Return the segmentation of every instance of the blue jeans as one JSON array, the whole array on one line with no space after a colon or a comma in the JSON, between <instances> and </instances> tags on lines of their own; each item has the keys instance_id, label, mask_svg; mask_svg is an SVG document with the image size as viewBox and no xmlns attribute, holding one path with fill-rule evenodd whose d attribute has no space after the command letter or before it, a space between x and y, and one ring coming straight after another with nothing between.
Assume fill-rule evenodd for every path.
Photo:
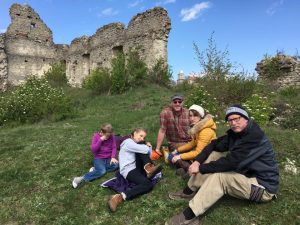
<instances>
[{"instance_id":1,"label":"blue jeans","mask_svg":"<svg viewBox=\"0 0 300 225\"><path fill-rule=\"evenodd\" d=\"M114 170L118 169L119 165L117 164L110 164L111 158L106 158L108 159L94 159L94 164L95 170L84 175L84 180L87 181L91 181L98 178L102 177L106 172L114 171Z\"/></svg>"}]
</instances>

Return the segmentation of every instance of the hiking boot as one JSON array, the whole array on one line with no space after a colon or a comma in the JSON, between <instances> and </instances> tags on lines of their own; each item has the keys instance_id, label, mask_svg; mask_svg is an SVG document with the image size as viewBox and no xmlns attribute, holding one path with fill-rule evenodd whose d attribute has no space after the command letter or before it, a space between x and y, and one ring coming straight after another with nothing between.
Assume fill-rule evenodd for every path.
<instances>
[{"instance_id":1,"label":"hiking boot","mask_svg":"<svg viewBox=\"0 0 300 225\"><path fill-rule=\"evenodd\" d=\"M83 176L79 177L75 177L72 182L72 184L73 188L77 188L79 184L83 181Z\"/></svg>"},{"instance_id":2,"label":"hiking boot","mask_svg":"<svg viewBox=\"0 0 300 225\"><path fill-rule=\"evenodd\" d=\"M147 178L150 179L151 179L158 173L162 170L162 166L160 165L155 166L155 165L151 163L147 163L144 167L145 172L146 170Z\"/></svg>"},{"instance_id":3,"label":"hiking boot","mask_svg":"<svg viewBox=\"0 0 300 225\"><path fill-rule=\"evenodd\" d=\"M120 203L124 201L122 195L123 194L116 194L112 196L111 196L109 200L108 201L108 205L111 211L114 212L116 211L117 207Z\"/></svg>"},{"instance_id":4,"label":"hiking boot","mask_svg":"<svg viewBox=\"0 0 300 225\"><path fill-rule=\"evenodd\" d=\"M170 192L169 194L169 198L173 200L190 200L195 196L196 192L190 193L192 194L187 194L183 193L183 190L176 192Z\"/></svg>"},{"instance_id":5,"label":"hiking boot","mask_svg":"<svg viewBox=\"0 0 300 225\"><path fill-rule=\"evenodd\" d=\"M204 224L202 223L202 219L197 216L192 219L189 220L185 219L185 217L182 211L180 214L174 216L166 222L165 221L165 225L200 225Z\"/></svg>"}]
</instances>

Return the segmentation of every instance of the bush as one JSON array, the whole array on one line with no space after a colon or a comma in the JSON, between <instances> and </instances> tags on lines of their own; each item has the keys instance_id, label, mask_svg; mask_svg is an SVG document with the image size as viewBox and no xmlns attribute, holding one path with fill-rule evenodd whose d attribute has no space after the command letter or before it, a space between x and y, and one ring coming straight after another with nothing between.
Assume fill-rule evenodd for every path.
<instances>
[{"instance_id":1,"label":"bush","mask_svg":"<svg viewBox=\"0 0 300 225\"><path fill-rule=\"evenodd\" d=\"M145 63L146 62L143 62L139 54L138 50L134 50L130 49L128 55L126 66L126 72L128 79L128 83L130 87L133 87L144 86L146 82L147 71L147 67Z\"/></svg>"},{"instance_id":2,"label":"bush","mask_svg":"<svg viewBox=\"0 0 300 225\"><path fill-rule=\"evenodd\" d=\"M161 58L159 59L158 59L155 65L150 69L148 77L149 78L149 82L157 84L161 86L165 86L166 87L170 86L170 80L172 76L172 72L167 63Z\"/></svg>"},{"instance_id":3,"label":"bush","mask_svg":"<svg viewBox=\"0 0 300 225\"><path fill-rule=\"evenodd\" d=\"M52 64L50 69L46 72L44 74L45 79L51 84L51 85L60 87L69 85L68 84L68 81L66 75L66 67L65 63L56 63Z\"/></svg>"},{"instance_id":4,"label":"bush","mask_svg":"<svg viewBox=\"0 0 300 225\"><path fill-rule=\"evenodd\" d=\"M275 117L274 122L279 125L283 128L288 129L296 129L300 130L300 106L299 108L300 102L300 88L295 86L291 86L280 90L278 95L275 97L278 97L274 100L273 105L275 108Z\"/></svg>"},{"instance_id":5,"label":"bush","mask_svg":"<svg viewBox=\"0 0 300 225\"><path fill-rule=\"evenodd\" d=\"M203 69L203 71L209 78L217 80L224 80L227 75L230 74L230 71L233 67L233 65L229 59L229 52L226 48L224 51L217 50L216 42L213 36L215 32L213 32L208 40L208 47L204 51L200 51L199 47L194 42L193 44L197 59L198 59L199 64Z\"/></svg>"},{"instance_id":6,"label":"bush","mask_svg":"<svg viewBox=\"0 0 300 225\"><path fill-rule=\"evenodd\" d=\"M216 119L220 118L221 114L219 113L223 110L219 110L217 101L216 100L213 96L204 89L204 86L196 85L194 85L192 89L187 96L185 101L185 105L189 108L192 104L196 104L202 106L205 110L207 112L214 116Z\"/></svg>"},{"instance_id":7,"label":"bush","mask_svg":"<svg viewBox=\"0 0 300 225\"><path fill-rule=\"evenodd\" d=\"M274 80L281 76L282 74L282 72L280 70L280 61L278 55L272 57L266 54L264 57L263 62L262 60L263 66L263 72L268 80Z\"/></svg>"},{"instance_id":8,"label":"bush","mask_svg":"<svg viewBox=\"0 0 300 225\"><path fill-rule=\"evenodd\" d=\"M72 109L70 100L65 96L62 90L51 87L46 79L39 79L34 76L30 76L23 85L21 85L11 92L6 94L0 98L0 125L10 122L24 123L27 122L33 123L41 120L47 118L51 120L60 120L72 115Z\"/></svg>"},{"instance_id":9,"label":"bush","mask_svg":"<svg viewBox=\"0 0 300 225\"><path fill-rule=\"evenodd\" d=\"M249 114L249 116L259 124L261 125L265 125L269 123L274 116L274 109L271 105L272 99L269 98L264 96L264 97L261 96L257 94L253 94L243 105L245 107Z\"/></svg>"},{"instance_id":10,"label":"bush","mask_svg":"<svg viewBox=\"0 0 300 225\"><path fill-rule=\"evenodd\" d=\"M125 57L123 53L119 53L116 58L113 58L112 60L112 64L111 79L112 85L111 89L112 93L116 94L120 94L126 91L128 87L127 76L126 78L125 61Z\"/></svg>"},{"instance_id":11,"label":"bush","mask_svg":"<svg viewBox=\"0 0 300 225\"><path fill-rule=\"evenodd\" d=\"M83 82L83 88L89 89L93 91L93 92L97 94L108 93L110 92L111 85L111 81L110 74L109 70L105 68L98 68L94 70L93 70L90 75L85 78Z\"/></svg>"},{"instance_id":12,"label":"bush","mask_svg":"<svg viewBox=\"0 0 300 225\"><path fill-rule=\"evenodd\" d=\"M247 78L241 75L233 75L225 79L220 80L212 79L209 77L203 77L199 78L196 82L204 86L206 90L212 93L221 108L225 108L229 105L236 103L240 103L244 102L251 96L255 89L256 85L255 80L251 78Z\"/></svg>"}]
</instances>

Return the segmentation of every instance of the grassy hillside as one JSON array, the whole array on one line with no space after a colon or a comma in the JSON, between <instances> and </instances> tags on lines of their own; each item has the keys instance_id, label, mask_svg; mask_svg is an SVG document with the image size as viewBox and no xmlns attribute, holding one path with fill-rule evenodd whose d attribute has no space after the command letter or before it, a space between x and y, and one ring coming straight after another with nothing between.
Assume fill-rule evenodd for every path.
<instances>
[{"instance_id":1,"label":"grassy hillside","mask_svg":"<svg viewBox=\"0 0 300 225\"><path fill-rule=\"evenodd\" d=\"M71 182L74 176L83 175L92 165L92 155L89 149L92 134L98 129L100 124L106 122L112 123L115 129L115 133L127 134L135 127L144 127L149 131L148 139L155 147L155 141L159 125L158 115L162 107L167 104L172 91L154 86L137 90L118 96L93 96L83 90L70 90L69 95L76 99L78 110L78 117L55 123L42 122L34 125L25 125L17 127L0 127L0 202L0 224L129 224L163 224L170 217L187 206L187 202L178 202L170 200L167 195L168 191L180 190L186 183L175 175L175 170L165 165L163 172L163 178L151 193L120 205L116 213L111 213L107 207L107 198L115 192L99 187L100 183L112 177L114 173L109 173L100 179L81 186L77 189L71 188ZM216 204L206 217L205 225L225 224L229 225L243 224L248 225L257 224L300 224L300 180L299 175L294 175L284 170L287 159L294 160L299 170L300 164L300 135L299 131L281 130L275 127L266 127L265 130L276 150L278 161L280 165L280 189L277 200L266 204L257 204L225 197ZM220 126L217 134L221 135L227 128Z\"/></svg>"}]
</instances>

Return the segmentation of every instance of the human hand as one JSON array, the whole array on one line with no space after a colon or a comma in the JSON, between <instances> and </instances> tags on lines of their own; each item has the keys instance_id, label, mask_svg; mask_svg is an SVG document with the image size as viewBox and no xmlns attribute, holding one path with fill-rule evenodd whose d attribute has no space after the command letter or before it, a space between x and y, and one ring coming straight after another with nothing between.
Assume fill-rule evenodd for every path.
<instances>
[{"instance_id":1,"label":"human hand","mask_svg":"<svg viewBox=\"0 0 300 225\"><path fill-rule=\"evenodd\" d=\"M111 158L110 165L113 164L118 164L118 160L114 158Z\"/></svg>"},{"instance_id":2,"label":"human hand","mask_svg":"<svg viewBox=\"0 0 300 225\"><path fill-rule=\"evenodd\" d=\"M199 173L199 169L200 163L198 161L194 161L189 167L188 172L189 175L191 176L196 174Z\"/></svg>"},{"instance_id":3,"label":"human hand","mask_svg":"<svg viewBox=\"0 0 300 225\"><path fill-rule=\"evenodd\" d=\"M171 154L173 155L176 155L178 152L175 148L174 152L173 150Z\"/></svg>"},{"instance_id":4,"label":"human hand","mask_svg":"<svg viewBox=\"0 0 300 225\"><path fill-rule=\"evenodd\" d=\"M111 134L107 133L108 134L102 133L102 138L101 136L102 140L108 140Z\"/></svg>"},{"instance_id":5,"label":"human hand","mask_svg":"<svg viewBox=\"0 0 300 225\"><path fill-rule=\"evenodd\" d=\"M151 143L150 142L146 142L146 144L148 147L152 147Z\"/></svg>"},{"instance_id":6,"label":"human hand","mask_svg":"<svg viewBox=\"0 0 300 225\"><path fill-rule=\"evenodd\" d=\"M172 163L176 163L179 159L181 159L180 155L175 155L172 159Z\"/></svg>"}]
</instances>

